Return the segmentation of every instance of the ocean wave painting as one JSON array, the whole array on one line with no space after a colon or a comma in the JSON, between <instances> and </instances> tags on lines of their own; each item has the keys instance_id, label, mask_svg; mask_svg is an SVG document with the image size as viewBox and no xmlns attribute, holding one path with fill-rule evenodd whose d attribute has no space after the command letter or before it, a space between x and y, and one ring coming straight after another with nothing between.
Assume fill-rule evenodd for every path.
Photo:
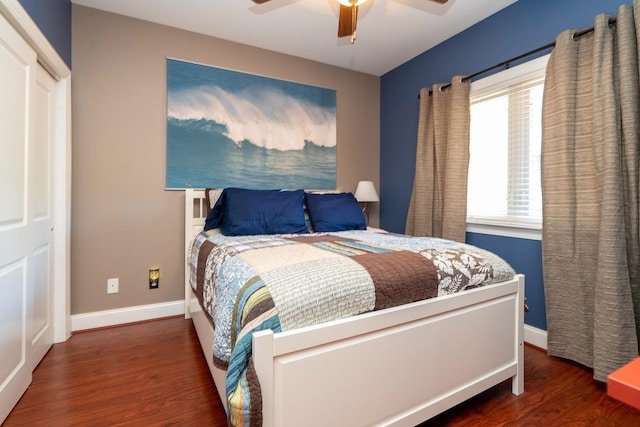
<instances>
[{"instance_id":1,"label":"ocean wave painting","mask_svg":"<svg viewBox=\"0 0 640 427\"><path fill-rule=\"evenodd\" d=\"M316 189L336 189L336 94L335 90L275 79L171 59L167 59L167 142L166 185L167 189L240 187L258 189L293 188Z\"/></svg>"}]
</instances>

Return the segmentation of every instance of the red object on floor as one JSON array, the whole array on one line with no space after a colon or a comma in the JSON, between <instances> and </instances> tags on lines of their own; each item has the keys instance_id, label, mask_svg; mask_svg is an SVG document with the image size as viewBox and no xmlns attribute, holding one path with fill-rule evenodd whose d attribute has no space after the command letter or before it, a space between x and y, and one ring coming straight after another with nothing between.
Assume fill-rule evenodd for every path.
<instances>
[{"instance_id":1,"label":"red object on floor","mask_svg":"<svg viewBox=\"0 0 640 427\"><path fill-rule=\"evenodd\" d=\"M609 375L607 383L607 391L608 395L615 399L625 403L635 408L640 410L640 356L634 360L623 366Z\"/></svg>"}]
</instances>

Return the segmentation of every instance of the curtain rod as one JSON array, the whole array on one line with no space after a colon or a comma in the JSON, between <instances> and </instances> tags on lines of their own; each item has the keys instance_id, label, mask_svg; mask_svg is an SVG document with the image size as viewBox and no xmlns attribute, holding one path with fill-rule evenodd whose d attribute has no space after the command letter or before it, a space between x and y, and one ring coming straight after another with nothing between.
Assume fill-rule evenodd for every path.
<instances>
[{"instance_id":1,"label":"curtain rod","mask_svg":"<svg viewBox=\"0 0 640 427\"><path fill-rule=\"evenodd\" d=\"M461 79L464 82L486 73L495 69L504 67L508 68L511 62L517 61L554 47L556 42L553 42L537 48L490 67L472 74ZM593 31L595 27L590 27L577 31L572 35L572 39L576 40L580 37ZM451 82L441 86L439 90L443 90L451 86ZM609 26L616 24L616 18L610 18L609 22ZM418 94L418 99L420 98L420 94ZM430 89L428 93L432 93Z\"/></svg>"}]
</instances>

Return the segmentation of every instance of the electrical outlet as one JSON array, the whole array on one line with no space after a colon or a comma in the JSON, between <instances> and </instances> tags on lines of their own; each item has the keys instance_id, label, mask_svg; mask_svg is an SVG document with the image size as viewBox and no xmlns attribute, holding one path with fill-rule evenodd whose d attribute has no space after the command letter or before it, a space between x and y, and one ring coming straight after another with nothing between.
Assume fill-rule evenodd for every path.
<instances>
[{"instance_id":1,"label":"electrical outlet","mask_svg":"<svg viewBox=\"0 0 640 427\"><path fill-rule=\"evenodd\" d=\"M111 278L107 280L107 293L109 294L118 293L119 289L119 279L117 278Z\"/></svg>"}]
</instances>

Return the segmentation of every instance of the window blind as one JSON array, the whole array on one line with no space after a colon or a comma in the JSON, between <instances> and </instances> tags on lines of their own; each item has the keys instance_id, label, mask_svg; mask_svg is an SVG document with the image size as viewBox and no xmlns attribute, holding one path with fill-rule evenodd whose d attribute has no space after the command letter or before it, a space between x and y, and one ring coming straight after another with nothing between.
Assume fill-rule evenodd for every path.
<instances>
[{"instance_id":1,"label":"window blind","mask_svg":"<svg viewBox=\"0 0 640 427\"><path fill-rule=\"evenodd\" d=\"M498 82L474 94L472 85L470 159L468 185L468 222L519 227L540 227L542 220L542 211L540 177L541 113L544 82L544 69L535 75L528 73L521 79L511 76L502 83Z\"/></svg>"}]
</instances>

